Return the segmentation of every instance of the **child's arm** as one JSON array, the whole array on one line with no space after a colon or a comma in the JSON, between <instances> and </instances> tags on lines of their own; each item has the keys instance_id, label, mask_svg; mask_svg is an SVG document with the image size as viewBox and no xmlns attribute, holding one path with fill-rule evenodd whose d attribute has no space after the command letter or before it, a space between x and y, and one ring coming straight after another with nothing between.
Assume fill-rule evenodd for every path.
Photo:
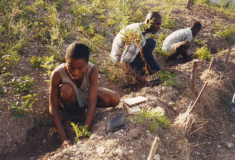
<instances>
[{"instance_id":1,"label":"child's arm","mask_svg":"<svg viewBox=\"0 0 235 160\"><path fill-rule=\"evenodd\" d=\"M59 73L59 71L56 71L52 73L51 78L50 97L49 98L49 111L53 122L58 132L63 143L61 147L63 148L73 144L70 142L66 142L67 138L67 137L63 128L62 125L59 115L58 111L59 99L59 86L61 83L61 77ZM63 146L66 145L68 145L67 146Z\"/></svg>"},{"instance_id":2,"label":"child's arm","mask_svg":"<svg viewBox=\"0 0 235 160\"><path fill-rule=\"evenodd\" d=\"M91 72L89 77L90 79L89 95L88 97L89 103L88 101L88 106L86 118L85 125L87 125L87 130L90 130L91 125L95 115L95 111L97 102L98 86L98 69L94 66Z\"/></svg>"}]
</instances>

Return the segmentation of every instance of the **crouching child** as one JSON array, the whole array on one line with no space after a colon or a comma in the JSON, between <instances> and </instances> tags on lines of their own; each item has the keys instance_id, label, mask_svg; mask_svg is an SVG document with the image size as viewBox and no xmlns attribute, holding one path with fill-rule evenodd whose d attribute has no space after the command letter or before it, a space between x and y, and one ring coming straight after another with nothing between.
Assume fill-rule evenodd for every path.
<instances>
[{"instance_id":1,"label":"crouching child","mask_svg":"<svg viewBox=\"0 0 235 160\"><path fill-rule=\"evenodd\" d=\"M90 52L88 47L82 43L74 42L67 48L65 57L66 63L61 64L52 72L51 77L51 82L49 102L49 109L52 120L57 131L62 141L61 149L66 148L72 145L72 143L66 135L59 115L58 106L61 105L71 118L78 116L85 116L85 125L87 126L87 130L90 130L91 125L95 115L95 111L96 107L104 108L109 107L114 107L119 104L120 100L119 94L115 92L105 88L98 87L98 69L93 64L89 62L89 56Z\"/></svg>"}]
</instances>

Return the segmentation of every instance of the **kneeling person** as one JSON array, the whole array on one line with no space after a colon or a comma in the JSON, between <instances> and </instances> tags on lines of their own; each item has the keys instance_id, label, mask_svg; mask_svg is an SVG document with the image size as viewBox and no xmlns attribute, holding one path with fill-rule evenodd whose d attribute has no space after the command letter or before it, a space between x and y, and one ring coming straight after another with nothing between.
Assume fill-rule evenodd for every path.
<instances>
[{"instance_id":1,"label":"kneeling person","mask_svg":"<svg viewBox=\"0 0 235 160\"><path fill-rule=\"evenodd\" d=\"M96 107L114 107L119 104L120 100L119 94L106 88L102 88L98 87L98 70L93 64L89 62L89 56L90 52L88 47L81 43L75 42L70 44L66 51L65 58L67 62L60 65L52 72L51 79L51 83L49 105L49 110L54 124L58 132L63 143L62 142L61 148L65 148L73 144L68 139L62 126L58 111L59 102L61 105L71 117L77 114L85 114L85 110L87 109L85 124L89 130L95 115L95 111Z\"/></svg>"},{"instance_id":2,"label":"kneeling person","mask_svg":"<svg viewBox=\"0 0 235 160\"><path fill-rule=\"evenodd\" d=\"M162 47L162 51L166 51L170 53L170 54L167 60L171 61L176 59L178 55L182 55L187 61L190 61L192 59L188 56L187 51L187 50L190 46L190 43L193 37L195 37L200 30L201 29L201 25L200 22L195 22L192 26L191 28L181 29L176 31L172 33L165 39Z\"/></svg>"},{"instance_id":3,"label":"kneeling person","mask_svg":"<svg viewBox=\"0 0 235 160\"><path fill-rule=\"evenodd\" d=\"M160 68L158 64L155 60L152 54L153 51L156 45L156 43L153 38L146 39L147 36L146 33L150 33L155 34L160 28L160 26L162 22L161 16L156 12L152 11L147 16L144 22L145 23L136 23L129 25L120 31L116 36L113 42L112 46L111 57L112 59L115 63L120 62L124 69L136 78L136 80L140 82L142 85L146 85L148 83L145 76L140 76L137 74L145 65L146 64L147 65L147 69L150 74L155 74L158 70L159 72ZM125 40L125 35L127 31L133 31L138 32L143 25L148 25L153 18L153 23L141 33L142 40L141 38L140 42L138 46L135 42L131 45L126 45L125 47L125 42L123 41L123 37ZM144 63L139 52L142 50L145 61Z\"/></svg>"}]
</instances>

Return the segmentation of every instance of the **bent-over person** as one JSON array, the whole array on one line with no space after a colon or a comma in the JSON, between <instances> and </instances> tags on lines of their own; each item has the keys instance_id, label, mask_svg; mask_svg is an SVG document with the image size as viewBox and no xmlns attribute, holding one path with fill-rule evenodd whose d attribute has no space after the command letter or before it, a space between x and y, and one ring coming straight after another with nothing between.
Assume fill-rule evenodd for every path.
<instances>
[{"instance_id":1,"label":"bent-over person","mask_svg":"<svg viewBox=\"0 0 235 160\"><path fill-rule=\"evenodd\" d=\"M51 78L51 82L49 102L49 111L53 122L57 130L62 141L61 148L66 148L72 144L65 133L59 114L58 110L58 106L61 105L69 115L68 121L71 121L71 119L79 115L80 117L85 116L85 125L87 125L87 130L90 130L91 125L95 115L95 111L96 107L106 108L107 107L114 107L119 104L120 100L119 94L115 92L105 88L98 87L98 69L93 64L89 62L89 56L90 52L88 47L81 43L75 42L70 44L66 51L66 55L65 56L66 62L58 66L52 73Z\"/></svg>"},{"instance_id":2,"label":"bent-over person","mask_svg":"<svg viewBox=\"0 0 235 160\"><path fill-rule=\"evenodd\" d=\"M187 60L185 61L190 61L191 59L191 57L187 54L187 50L189 49L192 38L196 36L201 29L201 25L200 22L194 22L191 28L181 29L176 31L172 33L164 40L162 48L162 51L166 51L170 53L169 57L166 59L169 60L171 62L176 59L179 55L181 55Z\"/></svg>"},{"instance_id":3,"label":"bent-over person","mask_svg":"<svg viewBox=\"0 0 235 160\"><path fill-rule=\"evenodd\" d=\"M159 72L160 68L154 57L152 53L156 45L156 41L152 38L146 39L147 37L147 33L149 33L156 34L156 33L160 28L161 22L162 24L162 19L160 15L156 12L152 11L153 12L148 13L144 22L142 23L137 23L131 24L126 27L119 32L116 36L113 42L112 46L111 57L114 63L120 62L123 68L132 75L133 75L140 84L144 85L148 84L148 83L145 76L138 75L138 72L144 68L146 63L147 69L150 75L155 74L158 70ZM151 20L153 20L152 24L141 33L141 37L139 45L138 45L134 42L131 44L125 45L125 42L122 40L125 39L125 33L132 30L137 31L144 25L149 24ZM143 62L140 53L141 49L145 60L145 62Z\"/></svg>"}]
</instances>

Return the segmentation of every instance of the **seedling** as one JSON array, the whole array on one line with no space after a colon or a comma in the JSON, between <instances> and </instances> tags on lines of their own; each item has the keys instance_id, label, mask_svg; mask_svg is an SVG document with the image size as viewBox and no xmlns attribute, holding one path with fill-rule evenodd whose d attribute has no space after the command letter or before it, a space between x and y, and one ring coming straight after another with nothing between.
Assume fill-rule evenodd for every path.
<instances>
[{"instance_id":1,"label":"seedling","mask_svg":"<svg viewBox=\"0 0 235 160\"><path fill-rule=\"evenodd\" d=\"M39 94L35 94L32 96L33 95L29 95L21 97L21 99L27 99L24 101L20 103L22 104L20 104L17 102L12 105L8 107L8 110L12 109L14 113L13 112L13 117L14 117L18 120L25 118L29 113L29 109L30 110L32 109L32 105L34 104L37 99L37 98L34 97L38 95Z\"/></svg>"},{"instance_id":2,"label":"seedling","mask_svg":"<svg viewBox=\"0 0 235 160\"><path fill-rule=\"evenodd\" d=\"M15 92L17 93L18 92L29 92L30 88L31 90L35 84L34 80L28 75L27 76L17 79L13 78L11 82L10 81L6 83L9 84L14 88L15 88Z\"/></svg>"},{"instance_id":3,"label":"seedling","mask_svg":"<svg viewBox=\"0 0 235 160\"><path fill-rule=\"evenodd\" d=\"M169 85L173 86L177 85L178 81L177 83L176 73L173 73L173 74L168 71L161 71L158 73L157 74L160 78L161 84L162 82L165 86L169 86Z\"/></svg>"},{"instance_id":4,"label":"seedling","mask_svg":"<svg viewBox=\"0 0 235 160\"><path fill-rule=\"evenodd\" d=\"M141 113L139 114L140 115L134 116L134 120L135 120L137 124L139 124L144 120L145 120L149 121L151 125L148 127L150 127L150 131L154 131L156 128L157 127L169 127L170 123L166 116L165 115L164 110L160 107L158 105L158 107L151 109L153 110L147 109L149 110L145 109L142 109Z\"/></svg>"},{"instance_id":5,"label":"seedling","mask_svg":"<svg viewBox=\"0 0 235 160\"><path fill-rule=\"evenodd\" d=\"M72 125L76 135L75 140L75 142L79 141L79 137L83 137L86 136L90 137L91 135L91 131L90 133L87 129L87 126L86 125L84 126L77 127L79 126L74 124L76 123L71 122L71 126Z\"/></svg>"},{"instance_id":6,"label":"seedling","mask_svg":"<svg viewBox=\"0 0 235 160\"><path fill-rule=\"evenodd\" d=\"M197 48L196 52L192 54L195 54L193 55L202 59L204 59L208 61L210 60L211 56L211 52L207 49L207 45L204 46L200 48Z\"/></svg>"},{"instance_id":7,"label":"seedling","mask_svg":"<svg viewBox=\"0 0 235 160\"><path fill-rule=\"evenodd\" d=\"M39 57L40 58L32 57L28 59L32 60L30 62L33 66L33 67L37 68L35 67L40 67L43 63L43 58Z\"/></svg>"}]
</instances>

